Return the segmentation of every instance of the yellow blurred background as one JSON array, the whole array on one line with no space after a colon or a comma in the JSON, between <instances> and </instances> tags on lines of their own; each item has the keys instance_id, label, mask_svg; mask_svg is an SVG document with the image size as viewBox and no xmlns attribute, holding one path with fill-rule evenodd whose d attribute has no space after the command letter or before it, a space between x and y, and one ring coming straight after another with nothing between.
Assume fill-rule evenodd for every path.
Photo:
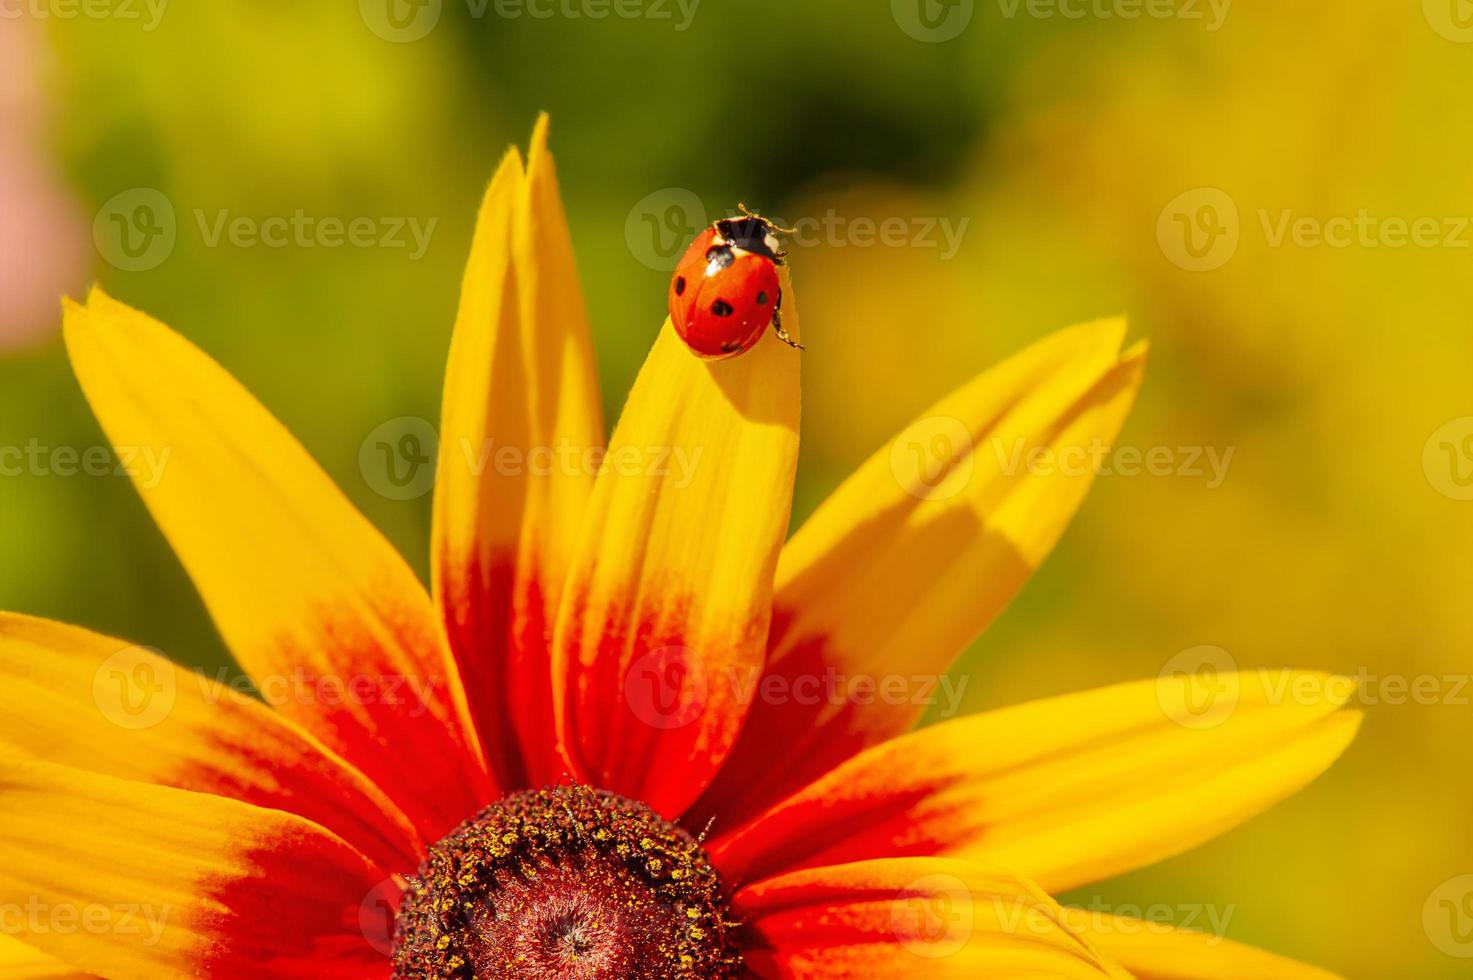
<instances>
[{"instance_id":1,"label":"yellow blurred background","mask_svg":"<svg viewBox=\"0 0 1473 980\"><path fill-rule=\"evenodd\" d=\"M1473 896L1444 884L1473 873L1473 556L1473 133L1457 107L1473 81L1473 29L1460 0L1326 6L1194 0L895 0L891 3L542 0L222 0L190 5L154 0L17 0L0 17L0 219L0 448L104 446L55 337L57 295L94 281L172 324L219 358L278 415L423 572L429 500L381 494L358 466L367 434L393 418L435 418L448 336L476 203L497 157L548 109L612 418L663 316L668 269L695 227L741 200L809 229L792 258L808 348L799 519L861 459L946 390L1032 340L1069 323L1124 311L1153 348L1145 390L1121 443L1170 451L1156 473L1103 475L1056 555L956 670L969 678L966 711L1158 673L1182 651L1217 646L1243 668L1294 664L1356 677L1368 723L1345 759L1306 792L1208 847L1072 897L1078 903L1209 908L1231 916L1229 935L1363 978L1447 978L1473 976ZM210 667L228 659L189 584L124 478L63 476L34 464L0 476L0 607L78 622ZM280 246L221 230L301 213L306 220L370 218L374 240L359 246L291 236Z\"/></svg>"}]
</instances>

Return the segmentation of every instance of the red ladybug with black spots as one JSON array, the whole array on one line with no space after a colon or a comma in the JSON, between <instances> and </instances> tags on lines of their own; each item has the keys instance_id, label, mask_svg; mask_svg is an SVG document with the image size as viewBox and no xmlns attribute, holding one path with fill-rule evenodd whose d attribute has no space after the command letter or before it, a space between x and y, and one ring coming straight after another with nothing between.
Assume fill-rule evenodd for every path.
<instances>
[{"instance_id":1,"label":"red ladybug with black spots","mask_svg":"<svg viewBox=\"0 0 1473 980\"><path fill-rule=\"evenodd\" d=\"M781 318L782 289L777 268L786 262L777 234L784 229L742 207L742 217L721 219L698 235L675 269L669 296L670 315L677 333L696 354L707 359L722 359L738 355L754 347L770 325L781 340L794 348L803 349L783 328Z\"/></svg>"}]
</instances>

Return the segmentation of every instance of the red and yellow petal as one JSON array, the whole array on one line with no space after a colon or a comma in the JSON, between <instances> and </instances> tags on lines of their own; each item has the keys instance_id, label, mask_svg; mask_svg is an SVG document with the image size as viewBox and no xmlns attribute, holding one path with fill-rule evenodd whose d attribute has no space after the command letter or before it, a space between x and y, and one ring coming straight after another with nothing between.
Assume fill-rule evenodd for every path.
<instances>
[{"instance_id":1,"label":"red and yellow petal","mask_svg":"<svg viewBox=\"0 0 1473 980\"><path fill-rule=\"evenodd\" d=\"M6 934L10 928L19 928L20 918L13 924L0 924L0 980L88 980L89 976L76 968Z\"/></svg>"},{"instance_id":2,"label":"red and yellow petal","mask_svg":"<svg viewBox=\"0 0 1473 980\"><path fill-rule=\"evenodd\" d=\"M733 903L760 947L745 954L748 966L760 977L802 980L882 980L898 977L957 978L1093 978L1126 976L1070 929L1059 906L1035 886L1010 874L959 861L896 858L799 871L748 886L737 893Z\"/></svg>"},{"instance_id":3,"label":"red and yellow petal","mask_svg":"<svg viewBox=\"0 0 1473 980\"><path fill-rule=\"evenodd\" d=\"M85 972L118 980L178 980L205 975L223 980L265 977L366 977L384 969L382 928L361 911L383 888L384 874L358 852L321 827L299 817L214 796L137 783L47 764L0 762L0 904L21 911L24 942Z\"/></svg>"},{"instance_id":4,"label":"red and yellow petal","mask_svg":"<svg viewBox=\"0 0 1473 980\"><path fill-rule=\"evenodd\" d=\"M918 719L917 697L846 696L897 680L932 679L994 618L1051 551L1093 482L1094 461L1111 445L1133 404L1146 366L1144 345L1120 354L1125 322L1114 319L1068 329L1043 340L942 400L870 459L827 500L784 548L777 576L767 689L782 692L822 691L822 695L758 697L737 747L698 813L737 821L867 747L907 731ZM785 764L771 766L773 751L781 751Z\"/></svg>"},{"instance_id":5,"label":"red and yellow petal","mask_svg":"<svg viewBox=\"0 0 1473 980\"><path fill-rule=\"evenodd\" d=\"M1091 939L1097 948L1127 969L1139 980L1338 980L1337 974L1229 940L1214 934L1173 928L1169 925L1103 914L1085 910L1065 908L1066 920L1076 932Z\"/></svg>"},{"instance_id":6,"label":"red and yellow petal","mask_svg":"<svg viewBox=\"0 0 1473 980\"><path fill-rule=\"evenodd\" d=\"M464 281L446 377L435 507L432 566L434 589L488 760L505 787L556 781L563 769L553 741L550 636L562 587L593 485L604 434L590 334L547 136L546 116L537 123L526 171L515 149L507 154L492 181L481 210Z\"/></svg>"},{"instance_id":7,"label":"red and yellow petal","mask_svg":"<svg viewBox=\"0 0 1473 980\"><path fill-rule=\"evenodd\" d=\"M860 754L732 834L712 841L712 857L730 880L748 880L794 868L899 855L941 855L1013 868L1056 893L1147 865L1214 838L1295 792L1328 768L1352 740L1360 721L1360 712L1340 710L1352 688L1345 678L1288 671L1230 675L1233 702L1198 728L1199 718L1176 712L1194 679L1171 676L1040 701L929 727Z\"/></svg>"},{"instance_id":8,"label":"red and yellow petal","mask_svg":"<svg viewBox=\"0 0 1473 980\"><path fill-rule=\"evenodd\" d=\"M798 444L799 354L770 333L744 355L715 363L699 359L685 346L667 320L631 392L597 481L560 612L555 642L558 724L574 772L584 780L647 803L668 816L678 814L702 790L734 743L745 709L747 687L761 675L770 615L773 572L788 523ZM791 288L785 288L785 317L790 330L797 328Z\"/></svg>"},{"instance_id":9,"label":"red and yellow petal","mask_svg":"<svg viewBox=\"0 0 1473 980\"><path fill-rule=\"evenodd\" d=\"M135 472L135 485L194 581L218 627L266 700L370 776L433 840L495 795L470 722L461 684L428 595L406 564L277 421L217 363L159 322L94 290L86 306L68 303L63 327L73 366L90 403L115 447L144 447L164 463L158 473Z\"/></svg>"},{"instance_id":10,"label":"red and yellow petal","mask_svg":"<svg viewBox=\"0 0 1473 980\"><path fill-rule=\"evenodd\" d=\"M54 622L0 613L0 753L24 756L121 778L232 797L256 805L288 811L322 824L386 867L413 869L423 846L410 821L363 774L340 759L309 734L238 687L180 668L151 650Z\"/></svg>"}]
</instances>

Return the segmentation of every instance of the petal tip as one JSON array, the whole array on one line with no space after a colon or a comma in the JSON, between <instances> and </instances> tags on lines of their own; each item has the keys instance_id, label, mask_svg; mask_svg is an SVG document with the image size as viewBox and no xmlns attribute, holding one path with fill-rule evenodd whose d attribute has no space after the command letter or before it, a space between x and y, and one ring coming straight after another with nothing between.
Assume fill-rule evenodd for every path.
<instances>
[{"instance_id":1,"label":"petal tip","mask_svg":"<svg viewBox=\"0 0 1473 980\"><path fill-rule=\"evenodd\" d=\"M546 111L542 111L536 120L529 145L529 159L535 161L541 160L550 153L549 145L550 137L550 114Z\"/></svg>"}]
</instances>

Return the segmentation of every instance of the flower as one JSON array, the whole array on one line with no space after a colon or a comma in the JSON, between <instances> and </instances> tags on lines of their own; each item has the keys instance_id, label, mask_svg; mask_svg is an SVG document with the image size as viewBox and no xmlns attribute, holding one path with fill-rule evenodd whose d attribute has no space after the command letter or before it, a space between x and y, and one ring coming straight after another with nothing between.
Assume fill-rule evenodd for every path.
<instances>
[{"instance_id":1,"label":"flower","mask_svg":"<svg viewBox=\"0 0 1473 980\"><path fill-rule=\"evenodd\" d=\"M1060 907L1054 894L1170 856L1223 832L1308 783L1346 748L1360 720L1334 677L1214 673L1190 670L910 730L952 656L994 617L1053 546L1091 482L1088 467L1017 465L982 447L1027 444L1056 458L1116 435L1143 377L1144 347L1121 353L1122 322L1090 323L1049 337L954 393L875 455L785 544L798 441L799 353L769 338L730 362L699 361L665 324L605 448L590 340L542 119L526 164L511 150L491 182L474 239L448 366L435 502L430 592L288 434L225 370L163 325L99 292L65 310L65 339L81 385L114 445L154 450L168 468L137 485L260 698L179 669L153 651L32 617L0 617L0 910L8 911L0 972L13 977L871 977L1323 977L1327 974L1213 936ZM788 282L788 330L798 332Z\"/></svg>"},{"instance_id":2,"label":"flower","mask_svg":"<svg viewBox=\"0 0 1473 980\"><path fill-rule=\"evenodd\" d=\"M6 216L0 223L0 351L26 347L50 336L55 329L54 304L64 292L83 280L86 263L86 230L79 205L66 188L57 167L47 157L49 102L43 91L44 32L28 18L9 18L4 30L0 30L0 59L8 65L0 84L0 213Z\"/></svg>"}]
</instances>

